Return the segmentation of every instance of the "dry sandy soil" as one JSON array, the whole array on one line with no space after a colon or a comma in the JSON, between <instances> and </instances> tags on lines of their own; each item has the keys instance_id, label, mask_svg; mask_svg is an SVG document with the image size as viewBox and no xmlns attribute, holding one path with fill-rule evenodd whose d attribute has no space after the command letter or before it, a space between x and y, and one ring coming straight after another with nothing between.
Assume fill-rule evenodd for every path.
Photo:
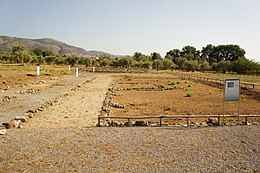
<instances>
[{"instance_id":1,"label":"dry sandy soil","mask_svg":"<svg viewBox=\"0 0 260 173\"><path fill-rule=\"evenodd\" d=\"M151 74L130 74L118 75L113 79L117 81L117 83L114 87L115 91L111 97L114 103L118 104L125 107L112 107L110 115L113 116L141 116L174 115L223 115L223 88L219 87L214 87L210 85L207 85L197 81L184 80L173 73L171 75L163 74ZM249 90L243 90L242 92L240 104L240 115L260 115L260 91L258 95L254 94L248 94ZM238 103L225 103L225 115L237 115L238 111L237 109ZM169 120L165 119L164 122L172 124L179 123L179 120ZM236 123L237 118L229 119L227 123ZM192 119L196 122L207 121L207 119ZM156 91L160 85L164 87L163 90ZM146 91L145 88L155 88L155 90ZM259 121L259 119L252 119L251 117L250 121ZM188 92L192 94L192 97L187 97Z\"/></svg>"},{"instance_id":2,"label":"dry sandy soil","mask_svg":"<svg viewBox=\"0 0 260 173\"><path fill-rule=\"evenodd\" d=\"M5 135L0 136L0 173L13 172L260 172L260 125L247 126L219 127L196 128L198 129L164 127L160 128L144 127L125 127L121 128L107 127L95 127L100 110L107 91L112 81L111 75L107 74L87 74L78 80L73 82L74 78L65 76L62 80L64 85L60 85L60 79L57 79L59 94L64 96L58 98L52 105L47 107L41 112L36 113L34 118L28 120L22 129L9 129ZM41 89L35 95L51 92L53 87L45 87ZM26 109L16 110L22 114L28 107ZM36 103L39 97L34 97ZM5 106L10 103L5 103L0 107ZM41 101L38 105L38 107L42 105ZM46 101L52 100L49 97Z\"/></svg>"}]
</instances>

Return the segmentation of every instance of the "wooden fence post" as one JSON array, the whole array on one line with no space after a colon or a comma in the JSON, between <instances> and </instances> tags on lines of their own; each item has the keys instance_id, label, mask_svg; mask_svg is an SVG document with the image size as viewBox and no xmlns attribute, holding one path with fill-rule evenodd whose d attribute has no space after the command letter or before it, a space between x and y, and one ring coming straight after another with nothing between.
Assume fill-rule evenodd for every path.
<instances>
[{"instance_id":1,"label":"wooden fence post","mask_svg":"<svg viewBox=\"0 0 260 173\"><path fill-rule=\"evenodd\" d=\"M160 128L162 125L162 117L160 117Z\"/></svg>"},{"instance_id":2,"label":"wooden fence post","mask_svg":"<svg viewBox=\"0 0 260 173\"><path fill-rule=\"evenodd\" d=\"M100 117L98 117L98 127L100 127Z\"/></svg>"},{"instance_id":3,"label":"wooden fence post","mask_svg":"<svg viewBox=\"0 0 260 173\"><path fill-rule=\"evenodd\" d=\"M187 116L187 127L189 127L190 126L189 119Z\"/></svg>"}]
</instances>

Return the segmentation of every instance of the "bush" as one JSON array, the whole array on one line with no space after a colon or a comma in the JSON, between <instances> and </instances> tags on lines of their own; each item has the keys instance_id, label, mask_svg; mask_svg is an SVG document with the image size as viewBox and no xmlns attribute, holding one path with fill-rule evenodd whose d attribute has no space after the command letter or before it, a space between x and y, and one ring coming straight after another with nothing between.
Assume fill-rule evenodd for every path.
<instances>
[{"instance_id":1,"label":"bush","mask_svg":"<svg viewBox=\"0 0 260 173\"><path fill-rule=\"evenodd\" d=\"M158 87L160 88L164 88L164 85L163 84L159 84Z\"/></svg>"},{"instance_id":2,"label":"bush","mask_svg":"<svg viewBox=\"0 0 260 173\"><path fill-rule=\"evenodd\" d=\"M171 82L171 85L176 85L176 83L175 82Z\"/></svg>"},{"instance_id":3,"label":"bush","mask_svg":"<svg viewBox=\"0 0 260 173\"><path fill-rule=\"evenodd\" d=\"M192 93L187 93L186 96L188 97L192 97Z\"/></svg>"},{"instance_id":4,"label":"bush","mask_svg":"<svg viewBox=\"0 0 260 173\"><path fill-rule=\"evenodd\" d=\"M180 84L179 80L178 82L177 80L177 84Z\"/></svg>"}]
</instances>

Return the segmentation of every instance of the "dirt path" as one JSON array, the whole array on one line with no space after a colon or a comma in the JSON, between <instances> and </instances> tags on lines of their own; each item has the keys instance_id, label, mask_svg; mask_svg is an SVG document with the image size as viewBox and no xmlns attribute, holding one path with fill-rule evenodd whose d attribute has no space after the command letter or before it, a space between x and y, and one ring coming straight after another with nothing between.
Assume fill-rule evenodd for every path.
<instances>
[{"instance_id":1,"label":"dirt path","mask_svg":"<svg viewBox=\"0 0 260 173\"><path fill-rule=\"evenodd\" d=\"M69 76L65 76L54 78L50 77L39 79L35 78L30 82L20 81L20 83L15 85L9 86L10 88L7 90L3 90L0 94L0 124L8 122L12 119L17 116L21 116L22 115L29 110L34 110L40 107L46 103L46 102L50 102L61 96L66 93L72 88L76 87L78 83L79 84L83 82L92 78L92 74L87 73L80 76L81 77ZM4 98L11 98L11 101L7 101L3 102Z\"/></svg>"},{"instance_id":2,"label":"dirt path","mask_svg":"<svg viewBox=\"0 0 260 173\"><path fill-rule=\"evenodd\" d=\"M111 82L111 78L107 75L97 75L89 82L84 83L79 86L76 91L71 91L67 97L61 99L46 111L38 113L36 118L32 119L24 128L59 128L74 127L95 126L97 123L97 118L108 88Z\"/></svg>"}]
</instances>

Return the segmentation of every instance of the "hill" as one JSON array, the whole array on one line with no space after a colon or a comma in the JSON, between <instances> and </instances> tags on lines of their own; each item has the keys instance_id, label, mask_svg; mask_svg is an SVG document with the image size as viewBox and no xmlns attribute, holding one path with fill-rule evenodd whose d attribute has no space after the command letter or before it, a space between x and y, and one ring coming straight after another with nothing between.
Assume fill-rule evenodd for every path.
<instances>
[{"instance_id":1,"label":"hill","mask_svg":"<svg viewBox=\"0 0 260 173\"><path fill-rule=\"evenodd\" d=\"M39 48L43 50L50 50L54 52L55 54L62 55L75 54L79 55L92 56L98 56L102 54L108 54L112 56L112 57L116 57L113 55L100 51L88 51L82 48L73 46L60 41L55 40L50 38L34 39L22 38L6 36L0 36L0 51L11 51L13 45L21 45L19 44L25 45L28 49L32 50L36 48Z\"/></svg>"}]
</instances>

